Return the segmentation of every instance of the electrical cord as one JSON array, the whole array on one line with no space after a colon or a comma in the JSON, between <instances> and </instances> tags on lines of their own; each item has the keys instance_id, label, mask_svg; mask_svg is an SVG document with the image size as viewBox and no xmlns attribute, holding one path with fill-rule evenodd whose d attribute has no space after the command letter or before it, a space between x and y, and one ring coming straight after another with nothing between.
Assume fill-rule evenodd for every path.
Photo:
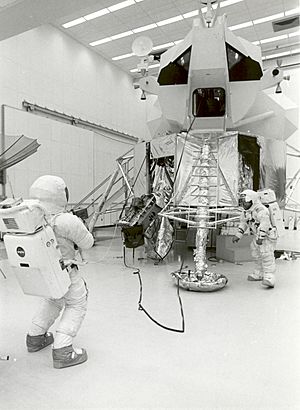
<instances>
[{"instance_id":1,"label":"electrical cord","mask_svg":"<svg viewBox=\"0 0 300 410\"><path fill-rule=\"evenodd\" d=\"M182 301L180 296L179 289L179 277L177 280L177 295L179 302L182 322L182 326L181 329L172 328L164 325L160 323L149 314L147 310L143 307L142 303L143 291L143 285L140 272L140 269L126 264L125 251L125 246L123 246L123 260L125 267L136 270L132 273L136 275L137 275L139 280L139 291L138 310L143 311L150 320L160 327L161 327L166 330L179 333L184 333L185 329L185 321ZM183 261L179 271L180 273L183 265Z\"/></svg>"}]
</instances>

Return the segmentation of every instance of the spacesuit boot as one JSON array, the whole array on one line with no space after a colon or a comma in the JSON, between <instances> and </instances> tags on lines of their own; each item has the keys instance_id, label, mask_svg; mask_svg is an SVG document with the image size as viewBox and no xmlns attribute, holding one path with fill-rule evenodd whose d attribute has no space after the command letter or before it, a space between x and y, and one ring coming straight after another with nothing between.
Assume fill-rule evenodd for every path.
<instances>
[{"instance_id":1,"label":"spacesuit boot","mask_svg":"<svg viewBox=\"0 0 300 410\"><path fill-rule=\"evenodd\" d=\"M80 364L84 362L88 359L87 353L85 349L79 349L75 348L75 350L72 345L71 345L60 348L52 350L53 364L54 368L64 368Z\"/></svg>"},{"instance_id":2,"label":"spacesuit boot","mask_svg":"<svg viewBox=\"0 0 300 410\"><path fill-rule=\"evenodd\" d=\"M54 342L53 334L50 332L46 332L45 334L33 336L27 334L26 339L26 344L28 352L36 352L46 347Z\"/></svg>"},{"instance_id":3,"label":"spacesuit boot","mask_svg":"<svg viewBox=\"0 0 300 410\"><path fill-rule=\"evenodd\" d=\"M262 281L262 285L273 288L275 285L275 278L274 274L270 273L265 273Z\"/></svg>"},{"instance_id":4,"label":"spacesuit boot","mask_svg":"<svg viewBox=\"0 0 300 410\"><path fill-rule=\"evenodd\" d=\"M253 273L248 275L248 281L259 281L263 280L263 275L260 270L255 269Z\"/></svg>"}]
</instances>

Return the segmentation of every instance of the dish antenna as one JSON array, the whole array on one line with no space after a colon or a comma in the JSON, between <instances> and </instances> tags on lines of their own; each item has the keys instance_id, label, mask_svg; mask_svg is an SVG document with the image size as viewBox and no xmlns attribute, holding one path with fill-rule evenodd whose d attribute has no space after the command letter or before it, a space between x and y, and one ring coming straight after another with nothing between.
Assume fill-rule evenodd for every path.
<instances>
[{"instance_id":1,"label":"dish antenna","mask_svg":"<svg viewBox=\"0 0 300 410\"><path fill-rule=\"evenodd\" d=\"M136 56L140 57L144 57L148 55L152 49L153 48L153 44L152 40L148 37L144 36L140 36L135 39L132 44L132 51Z\"/></svg>"},{"instance_id":2,"label":"dish antenna","mask_svg":"<svg viewBox=\"0 0 300 410\"><path fill-rule=\"evenodd\" d=\"M141 73L142 77L145 77L148 71L149 62L153 61L154 60L154 56L153 55L149 56L149 54L153 47L153 43L151 39L148 37L144 36L140 36L135 39L132 44L132 51L136 56L140 57L140 62L137 66L139 72ZM146 100L146 95L144 90L142 90L141 100Z\"/></svg>"}]
</instances>

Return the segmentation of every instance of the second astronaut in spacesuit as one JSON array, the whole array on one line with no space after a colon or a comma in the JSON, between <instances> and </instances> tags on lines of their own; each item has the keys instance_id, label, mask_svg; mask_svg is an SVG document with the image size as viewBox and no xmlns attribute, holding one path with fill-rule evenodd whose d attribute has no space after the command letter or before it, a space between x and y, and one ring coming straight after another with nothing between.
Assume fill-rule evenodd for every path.
<instances>
[{"instance_id":1,"label":"second astronaut in spacesuit","mask_svg":"<svg viewBox=\"0 0 300 410\"><path fill-rule=\"evenodd\" d=\"M274 248L276 243L277 235L276 228L272 226L269 211L261 202L258 193L252 190L244 190L240 195L240 204L244 209L241 215L238 231L231 241L237 242L249 228L253 235L253 239L251 245L251 252L255 262L255 268L253 273L248 276L248 280L253 281L262 281L262 284L268 287L274 287L275 283L275 265Z\"/></svg>"}]
</instances>

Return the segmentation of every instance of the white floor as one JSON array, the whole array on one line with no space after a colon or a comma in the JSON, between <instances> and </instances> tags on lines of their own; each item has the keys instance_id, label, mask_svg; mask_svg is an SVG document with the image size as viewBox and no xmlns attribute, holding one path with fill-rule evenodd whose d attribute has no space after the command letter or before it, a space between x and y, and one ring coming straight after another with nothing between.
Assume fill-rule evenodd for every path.
<instances>
[{"instance_id":1,"label":"white floor","mask_svg":"<svg viewBox=\"0 0 300 410\"><path fill-rule=\"evenodd\" d=\"M76 339L76 345L87 348L89 359L84 365L58 370L52 368L51 347L36 353L27 353L25 346L25 336L39 299L24 295L4 259L0 262L0 266L7 279L0 273L0 357L9 356L9 360L0 360L0 408L4 410L36 410L141 409L230 409L241 410L254 409L283 410L300 408L300 260L277 260L277 283L275 289L264 289L261 284L245 280L253 264L210 263L213 269L226 275L230 283L222 290L210 293L181 292L184 309L186 330L183 334L166 331L153 323L137 307L139 292L138 277L123 264L121 239L118 232L116 239L111 240L113 229L99 232L101 240L86 255L90 262L81 269L90 289L89 309L81 330ZM169 273L179 268L183 252L178 245L163 263L156 265L150 260L140 259L143 249L139 247L133 261L131 250L127 250L127 263L140 267L143 281L143 304L155 318L167 326L180 328L181 320L176 288ZM194 269L190 250L185 253L185 264Z\"/></svg>"}]
</instances>

